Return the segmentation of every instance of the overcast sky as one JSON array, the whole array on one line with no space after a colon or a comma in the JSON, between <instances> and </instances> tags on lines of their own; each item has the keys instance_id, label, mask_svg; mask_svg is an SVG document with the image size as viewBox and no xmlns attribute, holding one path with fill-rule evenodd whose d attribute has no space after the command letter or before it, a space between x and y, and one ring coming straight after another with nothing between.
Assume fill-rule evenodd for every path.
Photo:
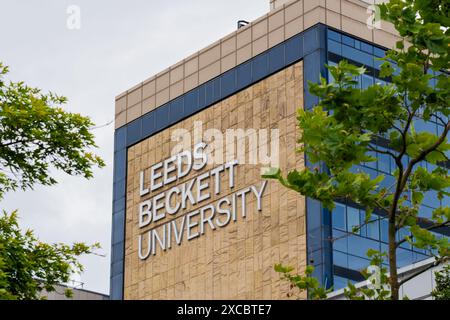
<instances>
[{"instance_id":1,"label":"overcast sky","mask_svg":"<svg viewBox=\"0 0 450 320\"><path fill-rule=\"evenodd\" d=\"M0 61L11 67L9 78L15 81L21 80L32 86L55 92L68 97L67 110L90 116L97 125L105 124L114 118L114 97L131 87L235 30L237 19L253 20L269 11L269 0L169 0L113 0L0 0ZM82 259L86 269L79 279L84 283L84 288L105 293L109 292L109 278L112 184L113 124L95 131L99 154L105 159L108 167L95 171L95 178L89 181L56 173L59 184L51 187L38 186L32 191L9 193L2 202L0 208L8 210L18 209L22 228L33 228L41 240L49 242L65 242L84 241L89 243L100 242L107 257L88 256ZM81 29L71 30L67 26L67 8L71 5L79 6L81 14Z\"/></svg>"}]
</instances>

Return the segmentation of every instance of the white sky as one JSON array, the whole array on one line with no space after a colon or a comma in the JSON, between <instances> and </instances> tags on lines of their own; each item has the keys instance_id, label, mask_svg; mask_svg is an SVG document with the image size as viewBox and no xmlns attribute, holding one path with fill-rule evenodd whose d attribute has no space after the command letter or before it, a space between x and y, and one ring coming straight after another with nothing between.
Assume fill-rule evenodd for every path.
<instances>
[{"instance_id":1,"label":"white sky","mask_svg":"<svg viewBox=\"0 0 450 320\"><path fill-rule=\"evenodd\" d=\"M29 85L34 86L69 97L68 110L90 116L97 125L105 124L114 118L114 97L127 89L235 30L237 19L252 20L269 11L269 0L169 0L113 0L0 0L0 61L10 66L9 78L15 81L23 80ZM84 281L84 288L105 293L109 293L109 279L112 183L113 124L95 131L99 154L106 160L107 168L95 171L95 177L90 181L57 173L59 184L51 187L38 186L32 191L9 193L0 204L0 208L10 211L18 208L22 228L32 228L42 241L71 243L75 241L100 242L107 257L88 256L80 259L85 266L85 271L78 280ZM81 29L69 30L66 24L68 16L66 10L71 5L77 5L81 10Z\"/></svg>"}]
</instances>

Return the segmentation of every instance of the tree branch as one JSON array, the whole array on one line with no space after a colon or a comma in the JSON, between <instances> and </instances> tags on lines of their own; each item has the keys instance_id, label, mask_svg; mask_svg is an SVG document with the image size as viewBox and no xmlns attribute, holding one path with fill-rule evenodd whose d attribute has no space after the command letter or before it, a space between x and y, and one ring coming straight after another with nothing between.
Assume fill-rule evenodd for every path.
<instances>
[{"instance_id":1,"label":"tree branch","mask_svg":"<svg viewBox=\"0 0 450 320\"><path fill-rule=\"evenodd\" d=\"M450 220L447 221L439 224L435 224L431 226L426 228L422 228L422 229L430 231L436 229L443 227L450 226ZM395 243L397 248L402 244L408 241L405 239L403 239ZM412 235L411 240L413 237Z\"/></svg>"},{"instance_id":2,"label":"tree branch","mask_svg":"<svg viewBox=\"0 0 450 320\"><path fill-rule=\"evenodd\" d=\"M377 152L383 154L389 155L393 158L395 159L397 156L393 153L387 150L380 150L374 147L370 144L369 143L368 148L372 151Z\"/></svg>"}]
</instances>

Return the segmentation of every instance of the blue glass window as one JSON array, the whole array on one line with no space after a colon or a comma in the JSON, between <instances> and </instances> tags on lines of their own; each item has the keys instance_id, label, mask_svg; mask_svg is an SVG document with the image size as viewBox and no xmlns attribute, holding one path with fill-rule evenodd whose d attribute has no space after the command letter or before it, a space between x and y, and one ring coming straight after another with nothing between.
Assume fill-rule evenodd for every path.
<instances>
[{"instance_id":1,"label":"blue glass window","mask_svg":"<svg viewBox=\"0 0 450 320\"><path fill-rule=\"evenodd\" d=\"M118 300L124 298L122 297L123 279L123 273L118 273L120 274L114 275L111 279L111 288L113 288L113 290L111 292L111 299L114 300Z\"/></svg>"},{"instance_id":2,"label":"blue glass window","mask_svg":"<svg viewBox=\"0 0 450 320\"><path fill-rule=\"evenodd\" d=\"M404 267L413 263L413 258L412 251L403 249L404 248L397 248L396 254L397 258L397 264L399 268L400 268Z\"/></svg>"},{"instance_id":3,"label":"blue glass window","mask_svg":"<svg viewBox=\"0 0 450 320\"><path fill-rule=\"evenodd\" d=\"M345 45L342 45L342 56L346 58L360 63L363 65L371 67L373 66L373 58L371 55L353 48Z\"/></svg>"},{"instance_id":4,"label":"blue glass window","mask_svg":"<svg viewBox=\"0 0 450 320\"><path fill-rule=\"evenodd\" d=\"M225 72L221 77L221 82L222 94L223 96L227 96L234 92L236 89L236 71L232 69L232 70Z\"/></svg>"},{"instance_id":5,"label":"blue glass window","mask_svg":"<svg viewBox=\"0 0 450 320\"><path fill-rule=\"evenodd\" d=\"M120 242L123 241L124 233L124 213L123 211L120 213L113 214L113 228L114 228L113 232L112 243L115 244Z\"/></svg>"},{"instance_id":6,"label":"blue glass window","mask_svg":"<svg viewBox=\"0 0 450 320\"><path fill-rule=\"evenodd\" d=\"M117 129L116 128L115 135L115 144L114 149L117 150L125 148L127 144L126 139L127 128L125 126Z\"/></svg>"},{"instance_id":7,"label":"blue glass window","mask_svg":"<svg viewBox=\"0 0 450 320\"><path fill-rule=\"evenodd\" d=\"M141 119L137 119L127 124L127 144L129 145L138 142L141 138L141 126L142 124Z\"/></svg>"},{"instance_id":8,"label":"blue glass window","mask_svg":"<svg viewBox=\"0 0 450 320\"><path fill-rule=\"evenodd\" d=\"M370 265L370 261L369 260L364 258L351 255L348 255L348 265L350 269L354 270L361 271L365 269Z\"/></svg>"},{"instance_id":9,"label":"blue glass window","mask_svg":"<svg viewBox=\"0 0 450 320\"><path fill-rule=\"evenodd\" d=\"M328 51L338 55L342 55L342 46L341 44L337 42L332 40L328 40Z\"/></svg>"},{"instance_id":10,"label":"blue glass window","mask_svg":"<svg viewBox=\"0 0 450 320\"><path fill-rule=\"evenodd\" d=\"M177 122L183 118L184 116L184 97L182 96L178 98L177 98L170 102L169 112L169 116L172 124Z\"/></svg>"},{"instance_id":11,"label":"blue glass window","mask_svg":"<svg viewBox=\"0 0 450 320\"><path fill-rule=\"evenodd\" d=\"M267 54L262 54L256 57L255 57L252 63L253 77L253 81L256 81L261 79L268 75L268 59Z\"/></svg>"},{"instance_id":12,"label":"blue glass window","mask_svg":"<svg viewBox=\"0 0 450 320\"><path fill-rule=\"evenodd\" d=\"M375 45L374 47L374 55L377 57L383 58L385 55L385 50L377 47Z\"/></svg>"},{"instance_id":13,"label":"blue glass window","mask_svg":"<svg viewBox=\"0 0 450 320\"><path fill-rule=\"evenodd\" d=\"M381 239L382 241L387 243L389 241L388 230L388 223L387 219L381 219L380 222L380 233Z\"/></svg>"},{"instance_id":14,"label":"blue glass window","mask_svg":"<svg viewBox=\"0 0 450 320\"><path fill-rule=\"evenodd\" d=\"M410 236L410 231L407 229L409 228L403 228L397 231L397 235L396 237L397 241L399 241L403 240L407 237ZM411 245L407 242L405 242L401 244L400 247L407 249L412 249Z\"/></svg>"},{"instance_id":15,"label":"blue glass window","mask_svg":"<svg viewBox=\"0 0 450 320\"><path fill-rule=\"evenodd\" d=\"M114 198L116 199L120 198L124 196L126 191L126 180L124 179L122 180L121 180L114 182L113 187Z\"/></svg>"},{"instance_id":16,"label":"blue glass window","mask_svg":"<svg viewBox=\"0 0 450 320\"><path fill-rule=\"evenodd\" d=\"M333 278L333 289L336 290L338 290L347 287L349 281L350 282L354 282L349 280L343 277L338 276L334 275Z\"/></svg>"},{"instance_id":17,"label":"blue glass window","mask_svg":"<svg viewBox=\"0 0 450 320\"><path fill-rule=\"evenodd\" d=\"M361 42L361 50L366 52L370 54L373 54L373 46L364 42Z\"/></svg>"},{"instance_id":18,"label":"blue glass window","mask_svg":"<svg viewBox=\"0 0 450 320\"><path fill-rule=\"evenodd\" d=\"M346 231L346 210L345 212L346 207L343 205L339 203L335 203L335 207L332 212L332 224L333 228L335 228Z\"/></svg>"},{"instance_id":19,"label":"blue glass window","mask_svg":"<svg viewBox=\"0 0 450 320\"><path fill-rule=\"evenodd\" d=\"M372 217L371 221L367 224L366 228L367 232L367 237L377 240L379 240L380 237L379 232L379 222L378 217ZM374 218L375 220L372 219Z\"/></svg>"},{"instance_id":20,"label":"blue glass window","mask_svg":"<svg viewBox=\"0 0 450 320\"><path fill-rule=\"evenodd\" d=\"M113 203L113 212L115 213L121 211L125 209L125 196L124 196L120 198L115 200Z\"/></svg>"},{"instance_id":21,"label":"blue glass window","mask_svg":"<svg viewBox=\"0 0 450 320\"><path fill-rule=\"evenodd\" d=\"M280 70L285 64L285 60L284 53L285 49L284 44L281 44L274 47L269 50L269 72L271 73Z\"/></svg>"},{"instance_id":22,"label":"blue glass window","mask_svg":"<svg viewBox=\"0 0 450 320\"><path fill-rule=\"evenodd\" d=\"M114 180L116 181L124 179L126 175L126 149L122 149L114 153Z\"/></svg>"},{"instance_id":23,"label":"blue glass window","mask_svg":"<svg viewBox=\"0 0 450 320\"><path fill-rule=\"evenodd\" d=\"M206 88L205 84L203 85L201 85L198 89L198 111L206 106Z\"/></svg>"},{"instance_id":24,"label":"blue glass window","mask_svg":"<svg viewBox=\"0 0 450 320\"><path fill-rule=\"evenodd\" d=\"M337 229L333 229L332 231L333 243L333 248L334 250L338 250L346 253L348 250L348 242L347 244L348 233L346 232L341 231Z\"/></svg>"},{"instance_id":25,"label":"blue glass window","mask_svg":"<svg viewBox=\"0 0 450 320\"><path fill-rule=\"evenodd\" d=\"M422 218L431 219L432 217L433 208L427 207L429 206L421 206L419 210L418 216Z\"/></svg>"},{"instance_id":26,"label":"blue glass window","mask_svg":"<svg viewBox=\"0 0 450 320\"><path fill-rule=\"evenodd\" d=\"M380 153L379 152L377 156L378 158L378 170L383 172L386 173L390 174L391 171L390 166L390 156L386 154ZM378 149L383 149L381 148L380 148Z\"/></svg>"},{"instance_id":27,"label":"blue glass window","mask_svg":"<svg viewBox=\"0 0 450 320\"><path fill-rule=\"evenodd\" d=\"M327 34L329 39L331 39L338 42L341 42L341 34L332 30L328 29Z\"/></svg>"},{"instance_id":28,"label":"blue glass window","mask_svg":"<svg viewBox=\"0 0 450 320\"><path fill-rule=\"evenodd\" d=\"M342 35L342 43L352 47L354 47L355 41L354 39L345 35Z\"/></svg>"},{"instance_id":29,"label":"blue glass window","mask_svg":"<svg viewBox=\"0 0 450 320\"><path fill-rule=\"evenodd\" d=\"M119 261L123 259L124 255L124 247L123 242L119 242L119 243L112 245L112 254L111 252L112 257L112 261Z\"/></svg>"},{"instance_id":30,"label":"blue glass window","mask_svg":"<svg viewBox=\"0 0 450 320\"><path fill-rule=\"evenodd\" d=\"M162 106L157 108L155 112L155 127L156 131L158 131L168 126L169 124L169 104L166 104Z\"/></svg>"},{"instance_id":31,"label":"blue glass window","mask_svg":"<svg viewBox=\"0 0 450 320\"><path fill-rule=\"evenodd\" d=\"M285 52L286 60L286 64L290 64L297 61L302 58L303 54L302 44L302 40L303 40L302 36L298 35L299 36L295 36L290 39L286 41L286 54Z\"/></svg>"},{"instance_id":32,"label":"blue glass window","mask_svg":"<svg viewBox=\"0 0 450 320\"><path fill-rule=\"evenodd\" d=\"M142 132L143 136L148 136L154 133L156 128L155 125L155 113L151 112L149 112L142 117Z\"/></svg>"},{"instance_id":33,"label":"blue glass window","mask_svg":"<svg viewBox=\"0 0 450 320\"><path fill-rule=\"evenodd\" d=\"M374 84L374 80L373 77L366 74L363 74L362 77L362 89L366 89Z\"/></svg>"},{"instance_id":34,"label":"blue glass window","mask_svg":"<svg viewBox=\"0 0 450 320\"><path fill-rule=\"evenodd\" d=\"M379 250L379 242L366 238L355 235L350 235L348 238L348 253L357 256L364 258L367 258L367 252L370 248L371 249Z\"/></svg>"},{"instance_id":35,"label":"blue glass window","mask_svg":"<svg viewBox=\"0 0 450 320\"><path fill-rule=\"evenodd\" d=\"M237 85L239 89L242 89L249 85L252 81L252 67L251 62L247 62L238 66L237 71Z\"/></svg>"},{"instance_id":36,"label":"blue glass window","mask_svg":"<svg viewBox=\"0 0 450 320\"><path fill-rule=\"evenodd\" d=\"M353 228L356 227L360 226L360 220L359 209L358 209L351 207L347 207L347 219L348 231L351 232L355 229Z\"/></svg>"},{"instance_id":37,"label":"blue glass window","mask_svg":"<svg viewBox=\"0 0 450 320\"><path fill-rule=\"evenodd\" d=\"M346 254L335 250L333 253L333 264L339 266L346 268L348 268L348 255Z\"/></svg>"},{"instance_id":38,"label":"blue glass window","mask_svg":"<svg viewBox=\"0 0 450 320\"><path fill-rule=\"evenodd\" d=\"M112 263L111 268L111 274L119 274L123 272L123 261L117 261L119 262Z\"/></svg>"},{"instance_id":39,"label":"blue glass window","mask_svg":"<svg viewBox=\"0 0 450 320\"><path fill-rule=\"evenodd\" d=\"M192 90L185 95L185 102L184 107L186 115L187 114L191 114L198 110L199 103L198 100L198 91L199 90L195 89L193 90Z\"/></svg>"},{"instance_id":40,"label":"blue glass window","mask_svg":"<svg viewBox=\"0 0 450 320\"><path fill-rule=\"evenodd\" d=\"M212 80L205 83L205 101L206 105L209 105L219 100L221 92L220 91L220 78L217 78Z\"/></svg>"}]
</instances>

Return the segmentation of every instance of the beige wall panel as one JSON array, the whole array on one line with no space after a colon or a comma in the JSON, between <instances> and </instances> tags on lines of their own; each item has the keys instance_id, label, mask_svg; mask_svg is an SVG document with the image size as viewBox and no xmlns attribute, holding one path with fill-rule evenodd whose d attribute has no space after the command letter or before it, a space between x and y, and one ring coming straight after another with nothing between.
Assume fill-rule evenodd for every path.
<instances>
[{"instance_id":1,"label":"beige wall panel","mask_svg":"<svg viewBox=\"0 0 450 320\"><path fill-rule=\"evenodd\" d=\"M117 115L122 112L125 111L126 111L127 105L127 96L123 96L115 101L115 114Z\"/></svg>"},{"instance_id":2,"label":"beige wall panel","mask_svg":"<svg viewBox=\"0 0 450 320\"><path fill-rule=\"evenodd\" d=\"M117 96L117 100L130 93L125 110L120 104L116 106L115 114L117 115L141 101L156 94L156 108L167 102L166 95L171 99L177 97L173 94L180 91L170 89L170 96L167 89L182 80L184 84L184 92L215 77L221 72L230 68L233 64L231 55L236 54L236 65L244 62L265 50L274 46L280 42L282 34L285 40L306 29L320 23L348 32L356 36L389 48L394 47L397 34L392 24L383 22L381 24L382 30L373 30L366 26L370 14L367 10L370 1L346 0L278 0L270 2L273 4L272 10L244 27L234 31L228 35L179 62L145 81L140 98L138 91L135 96L130 94L141 85L138 85ZM126 123L131 120L127 118ZM178 84L177 89L182 85Z\"/></svg>"},{"instance_id":3,"label":"beige wall panel","mask_svg":"<svg viewBox=\"0 0 450 320\"><path fill-rule=\"evenodd\" d=\"M142 88L140 85L138 88L128 93L127 102L127 108L129 108L133 106L137 103L141 101L142 95Z\"/></svg>"},{"instance_id":4,"label":"beige wall panel","mask_svg":"<svg viewBox=\"0 0 450 320\"><path fill-rule=\"evenodd\" d=\"M274 181L268 181L262 200L262 211L257 211L255 198L249 197L247 203L247 214L245 218L239 215L236 222L231 221L227 226L213 230L207 224L204 234L189 241L184 238L180 246L175 244L163 253L158 247L155 255L143 260L138 257L138 235L169 221L179 226L184 215L209 203L214 204L218 200L235 192L253 185L258 188L263 181L260 176L261 165L243 163L236 166L235 185L233 189L228 189L229 175L222 175L222 192L218 195L212 194L211 198L194 206L189 205L186 209L142 229L138 227L138 207L141 202L212 169L218 164L209 164L199 172L195 171L153 194L139 197L139 172L168 157L175 143L170 140L174 129L185 129L192 133L194 121L203 121L203 130L215 128L223 132L227 129L278 129L280 134L280 166L284 172L304 165L303 155L294 152L298 131L296 127L295 109L303 106L302 66L300 62L252 86L133 146L128 149L128 160L124 295L126 299L286 299L289 286L273 269L274 264L282 262L294 266L300 273L305 269L306 260L305 199L294 192L287 190ZM245 154L247 160L250 146L247 140L245 147ZM296 297L306 298L304 294Z\"/></svg>"}]
</instances>

